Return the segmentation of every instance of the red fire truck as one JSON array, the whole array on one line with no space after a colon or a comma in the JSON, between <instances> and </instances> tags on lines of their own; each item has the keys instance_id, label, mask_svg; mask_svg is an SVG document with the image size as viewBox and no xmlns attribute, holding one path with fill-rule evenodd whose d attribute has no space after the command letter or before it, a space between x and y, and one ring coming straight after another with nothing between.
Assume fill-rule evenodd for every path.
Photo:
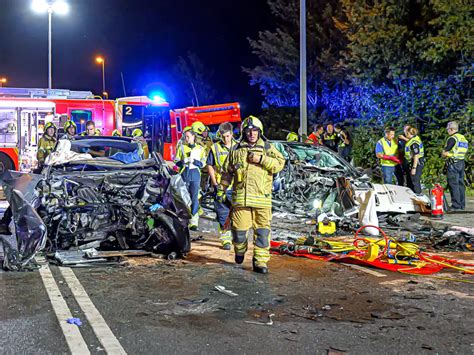
<instances>
[{"instance_id":1,"label":"red fire truck","mask_svg":"<svg viewBox=\"0 0 474 355\"><path fill-rule=\"evenodd\" d=\"M141 128L149 142L150 148L156 151L162 151L164 142L171 139L169 120L169 104L165 102L156 102L146 97L137 97L123 98L116 100L103 100L90 92L84 91L8 88L0 88L0 170L28 170L36 165L37 142L43 133L43 128L46 122L54 122L61 132L65 122L70 119L77 124L77 133L84 131L86 122L90 120L94 121L102 135L110 135L114 129L124 129L125 133L134 128Z\"/></svg>"},{"instance_id":2,"label":"red fire truck","mask_svg":"<svg viewBox=\"0 0 474 355\"><path fill-rule=\"evenodd\" d=\"M76 123L78 134L84 131L86 122L92 120L103 135L110 135L115 128L129 136L134 128L141 128L151 151L161 152L165 160L171 160L175 157L176 146L182 134L182 129L196 121L200 121L209 127L214 133L221 122L241 122L239 103L192 107L170 111L168 102L152 100L145 96L127 97L110 100L103 100L88 91L75 91L56 89L40 89L0 88L0 170L29 170L36 165L37 142L42 135L44 125L50 121L56 124L61 133L65 122L69 119Z\"/></svg>"},{"instance_id":3,"label":"red fire truck","mask_svg":"<svg viewBox=\"0 0 474 355\"><path fill-rule=\"evenodd\" d=\"M181 137L183 129L187 126L191 126L194 122L199 121L209 127L211 133L216 133L219 125L224 122L231 122L236 126L240 124L241 120L240 107L239 103L235 102L233 103L229 103L195 107L190 107L172 110L170 112L171 136L171 142L169 145L165 144L165 160L173 160L176 152L176 144ZM166 151L170 151L168 156Z\"/></svg>"}]
</instances>

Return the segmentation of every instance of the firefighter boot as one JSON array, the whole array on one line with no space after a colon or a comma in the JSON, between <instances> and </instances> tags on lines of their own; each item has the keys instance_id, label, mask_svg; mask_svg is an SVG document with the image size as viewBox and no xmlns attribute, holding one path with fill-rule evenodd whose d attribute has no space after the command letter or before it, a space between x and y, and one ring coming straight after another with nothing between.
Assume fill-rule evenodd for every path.
<instances>
[{"instance_id":1,"label":"firefighter boot","mask_svg":"<svg viewBox=\"0 0 474 355\"><path fill-rule=\"evenodd\" d=\"M249 231L236 230L232 230L232 235L235 254L235 261L238 265L243 263L245 254L247 250L247 232Z\"/></svg>"},{"instance_id":2,"label":"firefighter boot","mask_svg":"<svg viewBox=\"0 0 474 355\"><path fill-rule=\"evenodd\" d=\"M265 265L261 264L257 264L257 262L255 258L253 258L252 263L253 267L253 271L257 273L266 274L268 273L268 267Z\"/></svg>"},{"instance_id":3,"label":"firefighter boot","mask_svg":"<svg viewBox=\"0 0 474 355\"><path fill-rule=\"evenodd\" d=\"M199 218L199 214L197 213L195 214L194 214L190 220L189 225L189 229L193 231L196 231L198 228Z\"/></svg>"}]
</instances>

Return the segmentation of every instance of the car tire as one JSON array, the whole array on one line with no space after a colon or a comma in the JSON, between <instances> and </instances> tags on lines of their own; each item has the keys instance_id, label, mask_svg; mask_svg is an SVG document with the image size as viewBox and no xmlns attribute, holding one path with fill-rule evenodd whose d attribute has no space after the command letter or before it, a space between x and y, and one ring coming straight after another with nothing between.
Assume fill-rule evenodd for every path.
<instances>
[{"instance_id":1,"label":"car tire","mask_svg":"<svg viewBox=\"0 0 474 355\"><path fill-rule=\"evenodd\" d=\"M13 162L9 156L7 154L0 152L0 173L2 173L8 170L15 170L15 166Z\"/></svg>"}]
</instances>

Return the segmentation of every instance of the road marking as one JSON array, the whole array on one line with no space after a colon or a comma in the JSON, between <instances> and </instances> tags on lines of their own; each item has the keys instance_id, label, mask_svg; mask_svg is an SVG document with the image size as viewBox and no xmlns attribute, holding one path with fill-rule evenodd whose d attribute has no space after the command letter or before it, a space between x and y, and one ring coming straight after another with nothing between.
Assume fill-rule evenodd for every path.
<instances>
[{"instance_id":1,"label":"road marking","mask_svg":"<svg viewBox=\"0 0 474 355\"><path fill-rule=\"evenodd\" d=\"M67 323L66 320L73 317L64 299L61 294L48 265L46 264L40 268L39 272L52 305L69 348L72 354L76 355L90 354L87 346L81 334L79 329L76 325Z\"/></svg>"},{"instance_id":2,"label":"road marking","mask_svg":"<svg viewBox=\"0 0 474 355\"><path fill-rule=\"evenodd\" d=\"M371 275L378 277L386 277L386 275L381 273L364 267L359 265L343 263L343 265L345 265L353 268Z\"/></svg>"},{"instance_id":3,"label":"road marking","mask_svg":"<svg viewBox=\"0 0 474 355\"><path fill-rule=\"evenodd\" d=\"M126 355L125 351L118 340L113 333L87 294L84 288L77 278L71 268L59 267L60 271L78 303L85 315L95 334L107 353L110 354L122 354Z\"/></svg>"}]
</instances>

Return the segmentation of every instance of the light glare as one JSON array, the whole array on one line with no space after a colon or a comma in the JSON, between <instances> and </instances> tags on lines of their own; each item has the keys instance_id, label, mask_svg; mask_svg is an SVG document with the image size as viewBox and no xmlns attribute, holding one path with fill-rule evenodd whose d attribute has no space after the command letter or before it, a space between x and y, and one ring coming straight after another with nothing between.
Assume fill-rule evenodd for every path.
<instances>
[{"instance_id":1,"label":"light glare","mask_svg":"<svg viewBox=\"0 0 474 355\"><path fill-rule=\"evenodd\" d=\"M31 7L34 12L40 13L44 13L48 11L48 8L49 6L46 0L33 0L32 3Z\"/></svg>"},{"instance_id":2,"label":"light glare","mask_svg":"<svg viewBox=\"0 0 474 355\"><path fill-rule=\"evenodd\" d=\"M69 6L65 1L59 0L60 1L55 1L52 6L54 13L56 13L60 15L64 15L68 13L69 11Z\"/></svg>"}]
</instances>

